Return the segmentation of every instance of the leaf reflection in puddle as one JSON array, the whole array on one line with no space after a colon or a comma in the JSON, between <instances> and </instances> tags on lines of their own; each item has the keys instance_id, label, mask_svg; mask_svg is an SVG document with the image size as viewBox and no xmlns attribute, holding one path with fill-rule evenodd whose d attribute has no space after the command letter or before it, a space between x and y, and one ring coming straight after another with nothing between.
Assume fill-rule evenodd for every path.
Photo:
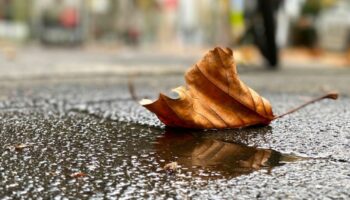
<instances>
[{"instance_id":1,"label":"leaf reflection in puddle","mask_svg":"<svg viewBox=\"0 0 350 200\"><path fill-rule=\"evenodd\" d=\"M206 171L209 177L215 176L236 177L244 174L248 174L261 169L267 169L270 171L273 167L280 166L288 162L294 162L299 160L308 159L306 158L293 155L283 154L277 151L270 149L265 149L248 146L234 142L224 141L217 138L213 139L213 138L202 136L205 134L196 134L196 132L188 132L184 133L184 130L180 133L173 130L167 130L164 135L157 140L156 147L158 154L163 161L170 162L175 161L183 169L191 171L192 174L201 176L201 172Z\"/></svg>"}]
</instances>

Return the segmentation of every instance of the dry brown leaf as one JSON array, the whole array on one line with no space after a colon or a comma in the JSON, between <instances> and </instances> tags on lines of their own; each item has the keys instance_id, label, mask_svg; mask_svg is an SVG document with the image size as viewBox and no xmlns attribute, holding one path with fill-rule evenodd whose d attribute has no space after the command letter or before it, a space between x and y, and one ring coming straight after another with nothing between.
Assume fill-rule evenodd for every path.
<instances>
[{"instance_id":1,"label":"dry brown leaf","mask_svg":"<svg viewBox=\"0 0 350 200\"><path fill-rule=\"evenodd\" d=\"M205 55L203 59L196 64L187 72L185 76L187 87L180 87L173 90L178 93L180 97L179 99L173 99L161 94L158 100L150 104L144 104L145 107L156 114L163 123L169 126L191 128L234 128L248 126L256 124L268 124L274 117L270 103L246 85L239 79L233 57L233 52L229 49L216 48Z\"/></svg>"},{"instance_id":2,"label":"dry brown leaf","mask_svg":"<svg viewBox=\"0 0 350 200\"><path fill-rule=\"evenodd\" d=\"M338 93L330 93L315 99L287 112L287 113L277 116L273 114L270 102L242 82L238 76L232 50L228 48L225 49L217 47L209 52L196 64L189 69L185 74L186 86L182 86L172 90L179 94L179 99L174 99L170 98L161 93L155 103L147 99L140 101L141 104L156 115L166 125L172 127L207 129L238 128L255 125L267 125L273 120L294 112L307 105L326 98L337 99Z\"/></svg>"},{"instance_id":3,"label":"dry brown leaf","mask_svg":"<svg viewBox=\"0 0 350 200\"><path fill-rule=\"evenodd\" d=\"M216 48L207 53L204 58L187 71L185 76L187 87L179 87L173 90L179 94L179 99L172 99L160 93L159 99L151 104L149 100L141 100L141 104L151 111L154 112L163 123L169 126L175 127L212 129L213 128L235 128L249 126L259 124L268 124L275 118L270 103L256 92L241 81L238 76L236 66L233 59L233 53L231 49Z\"/></svg>"},{"instance_id":4,"label":"dry brown leaf","mask_svg":"<svg viewBox=\"0 0 350 200\"><path fill-rule=\"evenodd\" d=\"M196 64L189 69L185 75L186 85L172 90L180 95L178 99L173 99L161 94L155 102L146 99L139 102L146 108L157 115L158 118L166 125L172 127L207 129L238 128L255 125L266 125L275 119L285 115L278 116L274 116L271 105L268 101L242 82L238 76L236 66L233 57L233 51L227 47L225 49L217 47L209 52ZM316 100L326 98L336 98L337 94L331 93ZM313 101L301 106L302 107L315 101ZM291 110L288 114L296 110Z\"/></svg>"}]
</instances>

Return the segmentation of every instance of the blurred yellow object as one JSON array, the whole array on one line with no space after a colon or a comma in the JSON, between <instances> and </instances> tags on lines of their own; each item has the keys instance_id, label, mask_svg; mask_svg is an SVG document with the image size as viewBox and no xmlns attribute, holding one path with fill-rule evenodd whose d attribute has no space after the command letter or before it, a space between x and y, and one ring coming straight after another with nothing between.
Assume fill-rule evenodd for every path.
<instances>
[{"instance_id":1,"label":"blurred yellow object","mask_svg":"<svg viewBox=\"0 0 350 200\"><path fill-rule=\"evenodd\" d=\"M15 60L17 55L17 51L16 47L3 41L0 41L0 55L3 55L6 59L11 61Z\"/></svg>"},{"instance_id":2,"label":"blurred yellow object","mask_svg":"<svg viewBox=\"0 0 350 200\"><path fill-rule=\"evenodd\" d=\"M234 55L235 60L237 64L252 65L258 65L262 63L262 58L259 51L255 46L251 45L246 45L248 46L242 46L236 49Z\"/></svg>"}]
</instances>

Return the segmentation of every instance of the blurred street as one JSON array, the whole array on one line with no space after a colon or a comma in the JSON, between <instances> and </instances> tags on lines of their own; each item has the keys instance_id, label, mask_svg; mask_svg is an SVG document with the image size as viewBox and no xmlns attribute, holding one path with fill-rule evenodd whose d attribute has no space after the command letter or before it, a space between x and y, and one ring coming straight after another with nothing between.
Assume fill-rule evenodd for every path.
<instances>
[{"instance_id":1,"label":"blurred street","mask_svg":"<svg viewBox=\"0 0 350 200\"><path fill-rule=\"evenodd\" d=\"M170 75L174 82L170 84L174 87L182 83L184 72L191 66L197 62L208 49L196 49L189 52L184 51L170 52L158 51L160 52L150 52L141 50L127 49L120 49L120 50L101 48L69 49L46 49L34 46L14 51L8 50L4 53L0 55L0 78L2 83L6 82L14 84L24 82L28 83L39 80L43 82L57 81L63 83L68 80L81 81L112 79L126 81L128 76L132 77L137 80L149 76L153 77L156 76L158 81L168 80L161 75ZM278 70L268 70L263 66L246 65L236 59L241 77L250 85L258 90L275 92L320 93L328 91L338 91L344 95L350 95L349 82L350 72L347 67L340 67L316 65L297 66L289 65L283 66Z\"/></svg>"},{"instance_id":2,"label":"blurred street","mask_svg":"<svg viewBox=\"0 0 350 200\"><path fill-rule=\"evenodd\" d=\"M173 72L182 73L187 68L189 64L194 63L199 57L199 51L195 54L165 54L161 52L151 52L134 49L111 50L105 49L100 50L95 48L93 49L82 49L78 48L68 49L51 49L36 47L30 47L13 51L9 50L2 54L1 53L0 78L14 78L18 79L25 78L36 78L40 77L53 78L57 76L64 77L98 76L101 75L122 75L136 73L169 73Z\"/></svg>"}]
</instances>

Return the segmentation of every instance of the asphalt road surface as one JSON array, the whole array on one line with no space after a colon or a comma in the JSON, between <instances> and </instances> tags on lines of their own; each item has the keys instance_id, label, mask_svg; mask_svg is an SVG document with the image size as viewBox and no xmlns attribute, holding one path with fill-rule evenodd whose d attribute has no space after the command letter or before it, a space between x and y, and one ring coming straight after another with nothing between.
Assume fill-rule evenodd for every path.
<instances>
[{"instance_id":1,"label":"asphalt road surface","mask_svg":"<svg viewBox=\"0 0 350 200\"><path fill-rule=\"evenodd\" d=\"M249 71L242 74L242 78L271 102L275 113L281 113L325 91L334 89L340 91L342 95L338 101L326 100L312 105L300 111L273 122L269 126L243 129L219 131L191 131L166 129L154 116L132 100L127 88L127 78L120 76L91 76L83 78L51 79L2 80L0 88L0 199L100 199L109 198L132 199L148 198L155 199L287 199L350 199L350 123L349 72L345 70L315 71L283 71L277 72ZM156 98L160 91L166 91L182 83L182 77L177 75L134 77L133 82L136 94L140 97ZM170 162L178 162L174 169L163 169Z\"/></svg>"}]
</instances>

